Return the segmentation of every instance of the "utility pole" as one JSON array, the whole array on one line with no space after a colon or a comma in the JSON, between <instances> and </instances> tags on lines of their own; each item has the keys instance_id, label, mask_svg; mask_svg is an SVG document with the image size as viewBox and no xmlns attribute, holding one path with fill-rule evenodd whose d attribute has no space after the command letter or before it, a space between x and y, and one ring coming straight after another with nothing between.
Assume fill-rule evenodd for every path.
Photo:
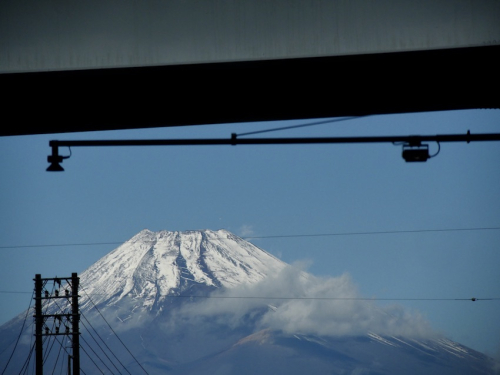
<instances>
[{"instance_id":1,"label":"utility pole","mask_svg":"<svg viewBox=\"0 0 500 375\"><path fill-rule=\"evenodd\" d=\"M40 274L36 274L35 279L35 340L36 362L36 375L43 375L43 350L42 331L44 320L42 314L42 293L43 283Z\"/></svg>"},{"instance_id":2,"label":"utility pole","mask_svg":"<svg viewBox=\"0 0 500 375\"><path fill-rule=\"evenodd\" d=\"M79 340L79 322L80 318L78 298L79 280L76 273L72 273L72 324L72 332L73 330L72 339L73 367L73 375L80 375L80 360L79 347L80 349Z\"/></svg>"},{"instance_id":3,"label":"utility pole","mask_svg":"<svg viewBox=\"0 0 500 375\"><path fill-rule=\"evenodd\" d=\"M71 371L70 361L73 360L73 375L80 375L79 334L79 321L80 321L78 293L79 285L79 278L76 273L72 273L72 277L54 278L42 278L40 274L36 274L35 279L35 340L36 362L36 375L43 375L43 336L71 336L72 340L72 355L68 357L68 371L71 375ZM66 303L71 305L71 313L64 313L60 311L61 307L54 301L61 299L66 300ZM47 289L46 285L52 280L55 289L52 295ZM49 304L53 299L55 304L47 306L44 314L43 307L43 301ZM52 320L54 331L46 324L48 320ZM62 281L66 281L66 286L62 286Z\"/></svg>"}]
</instances>

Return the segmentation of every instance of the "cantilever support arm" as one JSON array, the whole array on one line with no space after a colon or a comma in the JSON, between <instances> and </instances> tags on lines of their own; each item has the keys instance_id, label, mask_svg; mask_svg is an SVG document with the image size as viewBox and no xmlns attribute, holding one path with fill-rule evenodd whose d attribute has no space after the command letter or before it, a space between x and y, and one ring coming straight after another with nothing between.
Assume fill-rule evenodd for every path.
<instances>
[{"instance_id":1,"label":"cantilever support arm","mask_svg":"<svg viewBox=\"0 0 500 375\"><path fill-rule=\"evenodd\" d=\"M469 132L466 134L460 134L409 136L380 136L358 137L317 137L309 138L305 137L291 138L238 138L235 134L231 138L195 139L142 139L120 140L53 140L49 142L49 147L101 147L124 146L189 146L212 145L268 145L291 144L330 144L353 143L394 143L399 142L413 144L417 141L420 142L453 142L500 141L500 133L492 133L472 134Z\"/></svg>"},{"instance_id":2,"label":"cantilever support arm","mask_svg":"<svg viewBox=\"0 0 500 375\"><path fill-rule=\"evenodd\" d=\"M335 144L358 143L400 143L412 146L419 146L423 142L455 142L500 141L500 133L493 133L471 134L469 130L466 134L425 135L397 136L342 137L315 137L309 138L305 137L289 138L238 138L237 134L232 134L230 138L196 139L141 139L119 140L53 140L49 142L49 146L52 147L52 156L48 162L54 161L55 158L62 158L58 156L58 147L105 147L128 146L191 146L214 145L272 145L315 144Z\"/></svg>"}]
</instances>

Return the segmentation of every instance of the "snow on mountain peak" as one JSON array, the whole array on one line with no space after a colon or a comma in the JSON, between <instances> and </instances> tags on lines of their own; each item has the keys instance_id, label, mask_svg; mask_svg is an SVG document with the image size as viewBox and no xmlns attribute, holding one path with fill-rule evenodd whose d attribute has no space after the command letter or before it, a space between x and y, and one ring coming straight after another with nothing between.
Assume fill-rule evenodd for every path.
<instances>
[{"instance_id":1,"label":"snow on mountain peak","mask_svg":"<svg viewBox=\"0 0 500 375\"><path fill-rule=\"evenodd\" d=\"M93 299L96 304L112 305L124 298L125 296L140 299L142 306L149 309L161 302L169 295L190 295L200 286L215 288L223 287L230 288L240 284L250 284L255 283L283 269L286 264L265 251L225 230L198 230L178 232L163 231L155 232L145 229L95 263L81 274L82 285L88 293L94 295Z\"/></svg>"}]
</instances>

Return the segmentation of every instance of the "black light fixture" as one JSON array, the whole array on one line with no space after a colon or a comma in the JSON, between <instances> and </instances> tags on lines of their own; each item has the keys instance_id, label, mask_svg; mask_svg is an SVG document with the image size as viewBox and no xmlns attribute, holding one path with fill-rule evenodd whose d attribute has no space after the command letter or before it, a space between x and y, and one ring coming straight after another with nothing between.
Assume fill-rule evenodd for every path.
<instances>
[{"instance_id":1,"label":"black light fixture","mask_svg":"<svg viewBox=\"0 0 500 375\"><path fill-rule=\"evenodd\" d=\"M430 157L429 152L429 148L427 144L415 146L407 145L403 145L402 158L407 162L426 162Z\"/></svg>"},{"instance_id":2,"label":"black light fixture","mask_svg":"<svg viewBox=\"0 0 500 375\"><path fill-rule=\"evenodd\" d=\"M64 170L60 164L61 163L63 162L63 159L67 159L71 156L60 156L58 153L58 147L56 146L52 146L52 154L47 157L48 162L51 163L47 169L46 170L46 171L55 172L59 172L64 171Z\"/></svg>"},{"instance_id":3,"label":"black light fixture","mask_svg":"<svg viewBox=\"0 0 500 375\"><path fill-rule=\"evenodd\" d=\"M60 164L63 160L63 157L58 155L58 147L52 147L52 154L47 157L48 162L51 163L49 167L45 170L47 171L56 172L60 171L64 171L64 170Z\"/></svg>"}]
</instances>

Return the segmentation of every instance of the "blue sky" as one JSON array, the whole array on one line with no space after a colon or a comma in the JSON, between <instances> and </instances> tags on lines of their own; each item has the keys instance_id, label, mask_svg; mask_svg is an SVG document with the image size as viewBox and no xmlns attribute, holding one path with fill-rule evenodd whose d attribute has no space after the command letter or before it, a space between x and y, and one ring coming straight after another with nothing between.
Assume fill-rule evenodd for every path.
<instances>
[{"instance_id":1,"label":"blue sky","mask_svg":"<svg viewBox=\"0 0 500 375\"><path fill-rule=\"evenodd\" d=\"M83 271L118 244L94 245L100 243L124 242L144 228L152 230L226 229L245 237L304 234L336 234L331 236L251 239L253 243L290 263L306 259L310 265L307 271L320 276L337 276L347 272L364 296L378 298L402 298L397 303L411 310L421 311L435 329L468 346L492 354L500 348L500 301L411 301L407 299L500 298L500 229L347 235L352 233L484 228L500 228L500 142L444 143L438 156L425 163L407 164L401 157L401 147L389 144L345 145L241 146L73 148L71 158L63 161L64 173L46 173L49 140L155 138L226 138L231 134L305 123L312 120L297 121L210 125L192 127L10 137L0 138L0 247L0 325L28 307L36 272L45 277L64 276ZM373 116L335 123L264 134L265 137L400 135L434 134L499 132L500 110L461 111ZM20 245L90 244L74 246L19 247ZM431 154L437 150L436 144L430 144Z\"/></svg>"}]
</instances>

